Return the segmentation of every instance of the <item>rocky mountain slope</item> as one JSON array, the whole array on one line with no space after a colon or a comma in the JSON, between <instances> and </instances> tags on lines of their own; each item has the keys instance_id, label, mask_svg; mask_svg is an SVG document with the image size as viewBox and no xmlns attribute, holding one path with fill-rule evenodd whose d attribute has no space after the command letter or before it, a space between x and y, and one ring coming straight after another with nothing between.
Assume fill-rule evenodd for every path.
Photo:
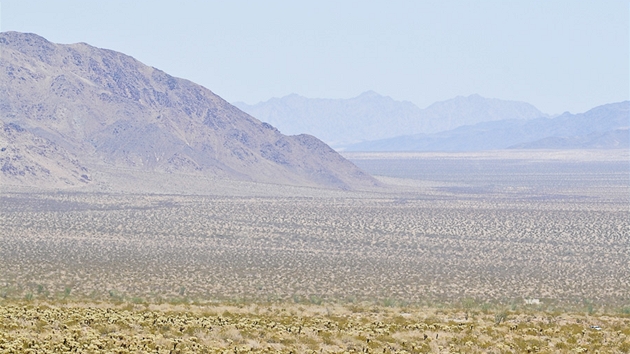
<instances>
[{"instance_id":1,"label":"rocky mountain slope","mask_svg":"<svg viewBox=\"0 0 630 354\"><path fill-rule=\"evenodd\" d=\"M581 114L565 113L552 119L544 118L529 120L505 120L480 123L434 134L419 134L359 143L347 147L347 151L468 151L491 150L510 148L538 148L561 149L588 148L629 148L627 135L630 118L630 101L601 105Z\"/></svg>"},{"instance_id":2,"label":"rocky mountain slope","mask_svg":"<svg viewBox=\"0 0 630 354\"><path fill-rule=\"evenodd\" d=\"M12 123L6 124L0 121L0 185L20 184L24 183L38 187L50 186L58 188L71 186L84 185L90 182L88 169L80 164L75 156L47 139L36 136L17 125Z\"/></svg>"},{"instance_id":3,"label":"rocky mountain slope","mask_svg":"<svg viewBox=\"0 0 630 354\"><path fill-rule=\"evenodd\" d=\"M155 68L147 66L129 56L114 51L96 48L84 43L66 45L54 44L34 34L0 32L0 121L20 127L38 139L44 139L76 158L80 165L120 167L162 173L204 174L220 178L272 183L319 186L349 189L373 186L378 183L316 138L308 135L286 136L269 124L263 123L236 108L209 90L190 81L173 77Z\"/></svg>"},{"instance_id":4,"label":"rocky mountain slope","mask_svg":"<svg viewBox=\"0 0 630 354\"><path fill-rule=\"evenodd\" d=\"M396 101L389 97L382 96L372 91L368 91L354 98L348 99L311 99L294 94L279 98L275 98L253 105L248 105L242 102L235 102L236 106L255 117L278 127L282 132L292 134L306 133L315 135L334 147L340 148L351 143L387 138L412 133L434 133L481 122L508 119L533 119L547 116L531 105L523 102L490 99L475 95L464 97L460 96L446 101L435 103L425 109L421 109L410 102Z\"/></svg>"}]
</instances>

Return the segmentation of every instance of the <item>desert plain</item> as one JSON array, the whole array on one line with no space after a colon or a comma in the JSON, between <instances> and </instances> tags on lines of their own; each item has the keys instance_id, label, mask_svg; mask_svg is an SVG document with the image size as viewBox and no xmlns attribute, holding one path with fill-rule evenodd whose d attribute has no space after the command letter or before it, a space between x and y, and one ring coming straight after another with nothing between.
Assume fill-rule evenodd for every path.
<instances>
[{"instance_id":1,"label":"desert plain","mask_svg":"<svg viewBox=\"0 0 630 354\"><path fill-rule=\"evenodd\" d=\"M147 176L138 187L113 188L113 183L82 190L29 190L1 187L0 202L0 352L244 352L584 352L628 352L630 348L630 172L628 150L548 151L514 151L473 153L347 153L343 156L379 179L383 186L359 191L274 186L257 183L191 180L185 183L168 183L169 176ZM173 190L157 193L164 184Z\"/></svg>"}]
</instances>

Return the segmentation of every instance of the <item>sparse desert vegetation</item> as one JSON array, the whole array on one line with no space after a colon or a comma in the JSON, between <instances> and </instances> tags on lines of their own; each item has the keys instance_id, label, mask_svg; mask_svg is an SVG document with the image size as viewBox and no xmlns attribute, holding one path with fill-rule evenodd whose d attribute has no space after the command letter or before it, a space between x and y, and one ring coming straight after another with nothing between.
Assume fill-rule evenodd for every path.
<instances>
[{"instance_id":1,"label":"sparse desert vegetation","mask_svg":"<svg viewBox=\"0 0 630 354\"><path fill-rule=\"evenodd\" d=\"M15 196L3 198L3 206L20 205L23 210L5 210L0 214L2 229L0 296L15 298L30 296L38 298L73 296L100 299L116 297L162 300L187 299L197 301L230 299L298 302L316 298L326 301L388 301L425 304L470 298L501 303L521 302L523 298L539 298L550 303L581 304L587 299L598 305L624 305L630 288L629 249L627 245L628 211L606 204L588 203L567 205L558 201L478 200L357 199L249 198L210 198L204 197L83 195L64 195Z\"/></svg>"},{"instance_id":2,"label":"sparse desert vegetation","mask_svg":"<svg viewBox=\"0 0 630 354\"><path fill-rule=\"evenodd\" d=\"M490 310L467 307L458 309L394 308L355 305L349 306L284 305L210 306L184 306L134 305L116 306L96 304L52 305L45 303L4 303L0 308L0 351L4 353L33 352L44 353L63 352L116 353L151 352L158 353L323 353L425 353L429 352L452 353L627 353L630 349L630 317L555 313L531 311L518 312Z\"/></svg>"},{"instance_id":3,"label":"sparse desert vegetation","mask_svg":"<svg viewBox=\"0 0 630 354\"><path fill-rule=\"evenodd\" d=\"M318 351L463 352L627 352L630 304L629 189L627 161L610 162L597 169L557 165L552 169L532 163L533 168L500 172L469 168L469 176L456 176L431 168L425 161L423 178L411 174L380 178L396 188L362 193L328 192L319 196L204 196L92 193L3 193L0 198L0 322L3 327L0 348L8 352L35 348L66 351L68 342L84 351L110 351L112 347L133 351L173 350L193 352L231 350L298 352ZM370 169L387 162L372 160Z\"/></svg>"}]
</instances>

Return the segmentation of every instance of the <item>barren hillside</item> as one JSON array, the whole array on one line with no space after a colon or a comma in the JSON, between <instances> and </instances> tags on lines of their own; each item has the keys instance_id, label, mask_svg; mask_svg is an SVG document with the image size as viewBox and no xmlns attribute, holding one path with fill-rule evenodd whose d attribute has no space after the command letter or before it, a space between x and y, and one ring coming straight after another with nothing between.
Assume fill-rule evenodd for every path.
<instances>
[{"instance_id":1,"label":"barren hillside","mask_svg":"<svg viewBox=\"0 0 630 354\"><path fill-rule=\"evenodd\" d=\"M84 43L67 45L55 44L34 34L7 32L0 34L0 119L7 123L16 124L39 138L44 138L77 156L78 160L98 169L100 165L161 173L203 174L220 178L272 183L354 189L377 185L376 181L339 155L319 140L309 135L285 136L270 125L261 122L236 108L206 88L186 80L173 77L155 68L147 66L128 56L114 51L96 48ZM32 182L21 180L24 185Z\"/></svg>"}]
</instances>

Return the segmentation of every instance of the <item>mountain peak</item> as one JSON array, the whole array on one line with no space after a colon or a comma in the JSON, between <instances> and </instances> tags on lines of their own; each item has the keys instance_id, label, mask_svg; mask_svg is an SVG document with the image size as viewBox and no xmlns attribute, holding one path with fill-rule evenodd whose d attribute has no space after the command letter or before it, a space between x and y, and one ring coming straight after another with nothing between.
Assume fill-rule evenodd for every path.
<instances>
[{"instance_id":1,"label":"mountain peak","mask_svg":"<svg viewBox=\"0 0 630 354\"><path fill-rule=\"evenodd\" d=\"M277 126L281 131L293 134L306 133L312 134L337 147L341 147L357 142L418 133L432 133L448 130L463 125L503 119L535 119L546 115L527 103L484 98L476 93L468 96L459 96L449 100L435 103L424 110L407 101L397 101L388 96L383 96L370 89L356 97L345 99L313 99L302 97L298 100L287 97L250 106L238 106L253 116Z\"/></svg>"},{"instance_id":2,"label":"mountain peak","mask_svg":"<svg viewBox=\"0 0 630 354\"><path fill-rule=\"evenodd\" d=\"M26 129L32 134L66 150L79 161L91 161L97 169L105 164L124 170L152 171L157 173L198 174L221 178L280 184L306 185L348 189L378 185L376 181L329 148L325 149L311 139L283 135L275 128L244 113L204 87L145 65L127 55L86 45L63 45L51 43L36 35L13 32L0 34L0 87L1 97L0 116Z\"/></svg>"},{"instance_id":3,"label":"mountain peak","mask_svg":"<svg viewBox=\"0 0 630 354\"><path fill-rule=\"evenodd\" d=\"M13 31L5 31L0 33L0 43L5 44L12 42L20 42L33 43L42 42L52 44L47 39L34 33L28 33Z\"/></svg>"}]
</instances>

